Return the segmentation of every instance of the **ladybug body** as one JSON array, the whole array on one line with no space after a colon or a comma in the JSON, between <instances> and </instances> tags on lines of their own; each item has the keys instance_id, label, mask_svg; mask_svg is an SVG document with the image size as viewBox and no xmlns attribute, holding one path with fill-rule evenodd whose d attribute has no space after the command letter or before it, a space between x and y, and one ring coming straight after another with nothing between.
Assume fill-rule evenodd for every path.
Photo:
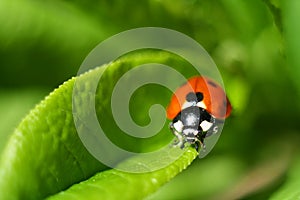
<instances>
[{"instance_id":1,"label":"ladybug body","mask_svg":"<svg viewBox=\"0 0 300 200\"><path fill-rule=\"evenodd\" d=\"M201 76L196 76L189 79L187 83L186 83L176 90L171 99L171 101L167 109L167 118L171 120L170 128L175 136L177 137L176 146L183 148L186 143L194 145L194 146L198 152L200 146L205 150L204 138L205 138L217 133L223 124L225 119L230 115L232 108L230 103L222 87L210 78Z\"/></svg>"}]
</instances>

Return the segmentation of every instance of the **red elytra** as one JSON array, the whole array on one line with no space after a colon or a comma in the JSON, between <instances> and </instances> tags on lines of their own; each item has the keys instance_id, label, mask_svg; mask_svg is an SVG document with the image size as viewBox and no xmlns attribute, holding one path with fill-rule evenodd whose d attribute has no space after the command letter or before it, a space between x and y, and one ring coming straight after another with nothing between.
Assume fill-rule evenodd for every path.
<instances>
[{"instance_id":1,"label":"red elytra","mask_svg":"<svg viewBox=\"0 0 300 200\"><path fill-rule=\"evenodd\" d=\"M217 83L211 79L207 77L201 76L196 76L189 79L185 84L178 88L172 96L170 103L167 108L167 118L172 120L180 113L182 109L182 105L186 102L186 95L191 92L195 93L200 92L203 94L203 102L206 108L205 108L210 114L219 119L224 119L228 117L231 113L232 107L222 87Z\"/></svg>"}]
</instances>

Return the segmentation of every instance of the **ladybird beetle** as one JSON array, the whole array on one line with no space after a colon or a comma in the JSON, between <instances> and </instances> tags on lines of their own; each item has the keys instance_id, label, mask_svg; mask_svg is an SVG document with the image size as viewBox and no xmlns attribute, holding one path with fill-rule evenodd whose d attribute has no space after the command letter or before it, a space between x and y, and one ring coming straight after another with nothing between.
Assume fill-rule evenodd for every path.
<instances>
[{"instance_id":1,"label":"ladybird beetle","mask_svg":"<svg viewBox=\"0 0 300 200\"><path fill-rule=\"evenodd\" d=\"M200 76L196 76L191 78L184 84L175 91L167 108L167 118L171 120L170 127L171 130L178 140L174 144L182 149L186 143L193 145L198 152L200 146L205 152L204 138L208 137L218 132L225 119L230 115L232 108L223 88L217 83L208 77Z\"/></svg>"}]
</instances>

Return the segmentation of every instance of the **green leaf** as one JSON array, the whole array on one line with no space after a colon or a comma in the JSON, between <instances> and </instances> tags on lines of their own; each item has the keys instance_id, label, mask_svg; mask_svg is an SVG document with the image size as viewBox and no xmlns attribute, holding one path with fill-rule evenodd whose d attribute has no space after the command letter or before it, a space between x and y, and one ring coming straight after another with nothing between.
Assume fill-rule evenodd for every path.
<instances>
[{"instance_id":1,"label":"green leaf","mask_svg":"<svg viewBox=\"0 0 300 200\"><path fill-rule=\"evenodd\" d=\"M274 23L275 23L277 27L280 31L281 33L283 30L282 22L282 18L281 9L278 7L280 6L275 4L279 4L279 2L275 2L271 0L263 0L266 4L272 13L274 19Z\"/></svg>"},{"instance_id":2,"label":"green leaf","mask_svg":"<svg viewBox=\"0 0 300 200\"><path fill-rule=\"evenodd\" d=\"M290 200L299 199L300 197L300 189L299 191L300 185L300 160L297 160L292 166L290 170L286 181L280 189L275 192L270 199L273 200Z\"/></svg>"},{"instance_id":3,"label":"green leaf","mask_svg":"<svg viewBox=\"0 0 300 200\"><path fill-rule=\"evenodd\" d=\"M0 82L9 85L49 85L53 86L55 84L69 76L76 73L76 68L88 52L101 41L112 33L109 23L102 19L95 19L82 12L76 7L65 1L44 1L46 2L16 0L17 1L2 0L0 3L0 24L2 24L0 31L0 44L1 64L0 73L3 75Z\"/></svg>"},{"instance_id":4,"label":"green leaf","mask_svg":"<svg viewBox=\"0 0 300 200\"><path fill-rule=\"evenodd\" d=\"M29 111L47 92L43 91L43 89L31 89L5 90L1 89L0 92L0 111L1 109L0 116L0 156L5 144L8 140L10 135L21 120L23 116L29 112Z\"/></svg>"},{"instance_id":5,"label":"green leaf","mask_svg":"<svg viewBox=\"0 0 300 200\"><path fill-rule=\"evenodd\" d=\"M72 199L85 199L88 197L89 200L96 199L121 199L142 199L155 191L162 185L168 181L188 166L193 160L197 155L196 149L189 147L185 152L180 158L180 159L165 168L152 172L139 174L137 173L128 173L116 170L116 169L109 170L97 174L88 180L80 183L73 186L69 189L56 195L49 198L49 200ZM162 155L156 162L165 162L165 159L168 159L166 155ZM131 163L135 163L136 158L134 158L128 162Z\"/></svg>"},{"instance_id":6,"label":"green leaf","mask_svg":"<svg viewBox=\"0 0 300 200\"><path fill-rule=\"evenodd\" d=\"M98 78L99 74L103 73L97 89L95 106L98 119L109 138L122 148L128 148L135 152L146 152L168 144L173 138L168 129L168 123L166 122L164 128L156 135L150 138L144 139L130 137L122 132L115 123L111 112L110 101L114 85L123 74L136 66L146 63L162 63L172 67L188 77L195 73L184 60L169 53L160 51L148 50L143 52L137 52L127 55L108 65L91 70L78 77L70 79L55 90L40 103L26 116L13 133L1 156L0 171L0 199L42 199L66 189L76 183L86 180L98 172L105 171L108 167L96 160L86 149L78 136L74 123L74 119L72 111L72 101L73 89L75 81L80 79L86 81L78 95L81 100L82 108L78 113L85 113L86 99L91 97L89 92L90 82ZM144 192L139 191L141 196L145 196L177 174L191 162L196 156L196 151L187 151L179 160L164 169L149 173L139 175L122 173L115 170L109 170L102 175L101 173L84 183L74 187L71 192L80 190L78 196L84 193L81 188L89 187L90 183L109 185L114 183L114 187L124 184L124 179L118 176L126 176L125 180L135 181L135 184L127 184L123 192L117 193L117 195L128 192L130 187L133 192L138 185L147 185ZM166 106L169 100L171 92L161 87L147 86L138 89L136 96L131 103L136 106L132 111L132 117L138 123L148 124L149 118L147 109L156 101ZM114 189L112 185L107 191L111 195L115 195ZM95 190L91 195L99 192ZM159 160L167 158L156 158Z\"/></svg>"},{"instance_id":7,"label":"green leaf","mask_svg":"<svg viewBox=\"0 0 300 200\"><path fill-rule=\"evenodd\" d=\"M239 179L244 172L245 174L245 164L236 158L229 156L222 156L214 154L205 158L205 160L196 159L190 167L185 171L177 176L168 183L163 187L159 189L156 193L147 197L147 200L161 200L184 199L221 199L219 198L210 198L220 196L220 191L226 191L226 188L232 187ZM213 180L215 184L208 184L208 180ZM195 190L195 186L202 189Z\"/></svg>"},{"instance_id":8,"label":"green leaf","mask_svg":"<svg viewBox=\"0 0 300 200\"><path fill-rule=\"evenodd\" d=\"M293 80L296 84L299 93L300 89L300 83L299 79L300 73L299 67L300 63L299 54L300 41L299 36L300 32L299 21L298 22L300 15L300 1L294 0L285 0L287 1L282 1L283 6L283 24L285 31L285 36L287 51L286 50L287 55L288 63L290 66L290 70Z\"/></svg>"}]
</instances>

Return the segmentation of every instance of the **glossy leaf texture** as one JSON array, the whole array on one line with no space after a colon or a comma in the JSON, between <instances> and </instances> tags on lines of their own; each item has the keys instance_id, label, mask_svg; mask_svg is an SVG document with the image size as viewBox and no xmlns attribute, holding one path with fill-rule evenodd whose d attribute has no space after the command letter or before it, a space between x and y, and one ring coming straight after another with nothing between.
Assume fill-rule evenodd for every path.
<instances>
[{"instance_id":1,"label":"glossy leaf texture","mask_svg":"<svg viewBox=\"0 0 300 200\"><path fill-rule=\"evenodd\" d=\"M7 144L1 156L0 173L0 199L43 199L71 187L70 189L53 197L55 199L65 199L65 196L82 196L86 199L101 198L102 195L110 199L120 195L125 198L130 199L137 195L141 197L147 196L188 166L198 153L194 149L189 149L178 160L164 168L157 171L141 174L132 174L110 169L93 157L86 149L78 136L74 123L72 108L72 95L74 83L77 79L88 80L95 80L103 70L107 69L101 78L96 94L96 110L100 123L105 123L106 133L115 142L137 152L145 152L167 144L172 140L173 136L169 131L167 122L162 130L155 136L145 141L138 139L133 139L127 136L118 136L123 132L113 123L110 108L109 94L113 90L114 84L125 72L141 64L151 62L162 63L175 68L187 76L191 74L193 70L187 70L189 66L184 60L170 53L154 50L146 50L142 52L136 52L126 55L104 67L99 67L89 71L77 77L72 78L64 83L52 92L26 116L15 130ZM138 106L131 110L133 118L139 123L147 123L149 106L158 100L164 107L168 102L171 92L161 87L147 86L140 88L134 98L133 105ZM89 84L85 84L80 94L82 99L88 98ZM134 162L134 157L131 161L123 161L127 163ZM156 158L161 161L167 158ZM83 183L70 187L82 181ZM160 95L153 96L153 92ZM138 186L142 190L135 190Z\"/></svg>"},{"instance_id":2,"label":"glossy leaf texture","mask_svg":"<svg viewBox=\"0 0 300 200\"><path fill-rule=\"evenodd\" d=\"M97 174L86 181L74 185L70 188L49 198L49 200L86 199L95 200L100 198L103 199L143 199L155 191L188 166L193 160L197 156L197 152L192 148L188 148L185 152L179 159L170 165L162 169L155 171L147 173L128 173L119 171L115 169L107 170L103 172ZM164 162L167 157L163 156L159 158L157 162ZM129 161L129 163L136 163L134 158Z\"/></svg>"}]
</instances>

